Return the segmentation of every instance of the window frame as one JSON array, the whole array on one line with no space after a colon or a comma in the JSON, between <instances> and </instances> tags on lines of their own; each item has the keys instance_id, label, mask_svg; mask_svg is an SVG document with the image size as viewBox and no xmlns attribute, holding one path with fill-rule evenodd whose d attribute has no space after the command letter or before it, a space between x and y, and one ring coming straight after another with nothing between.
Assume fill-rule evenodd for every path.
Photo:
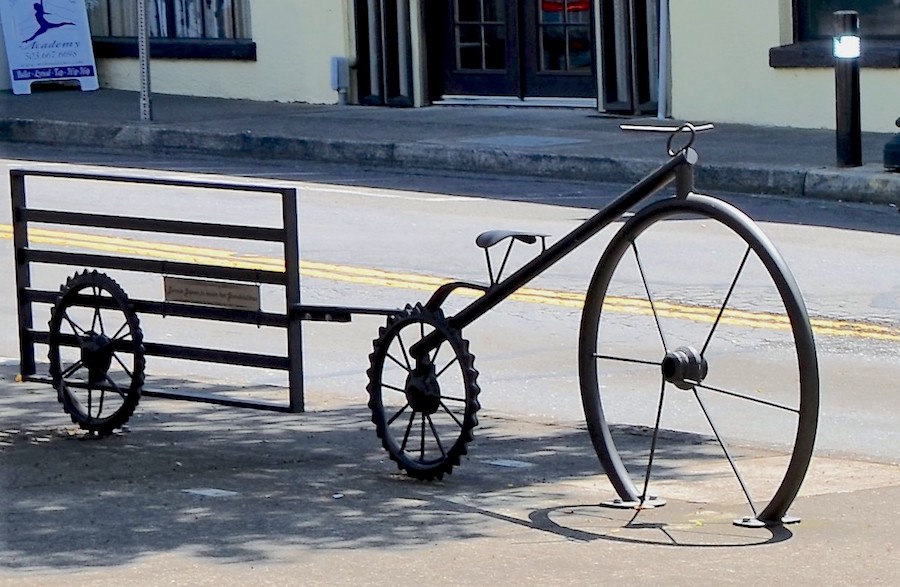
<instances>
[{"instance_id":1,"label":"window frame","mask_svg":"<svg viewBox=\"0 0 900 587\"><path fill-rule=\"evenodd\" d=\"M218 60L256 61L257 57L256 43L250 37L244 38L151 36L149 40L150 56L156 58ZM136 36L106 34L108 35L92 35L92 41L95 57L104 58L136 58L138 54L138 40ZM249 20L245 20L242 28L238 29L237 21L233 25L232 34L239 33L250 34ZM118 32L135 32L126 22L124 30ZM163 0L168 6L173 7L176 0ZM248 11L251 3L247 0L242 10ZM113 33L118 31L103 29L103 33ZM100 8L102 17L108 8ZM112 20L108 20L106 25L112 27ZM112 3L118 0L104 0ZM249 11L245 17L249 18ZM170 34L174 34L174 28Z\"/></svg>"},{"instance_id":2,"label":"window frame","mask_svg":"<svg viewBox=\"0 0 900 587\"><path fill-rule=\"evenodd\" d=\"M183 38L179 39L151 37L149 45L151 58L192 59L257 61L256 43L249 39L201 39ZM92 37L92 41L95 57L104 58L138 58L138 45L136 37Z\"/></svg>"}]
</instances>

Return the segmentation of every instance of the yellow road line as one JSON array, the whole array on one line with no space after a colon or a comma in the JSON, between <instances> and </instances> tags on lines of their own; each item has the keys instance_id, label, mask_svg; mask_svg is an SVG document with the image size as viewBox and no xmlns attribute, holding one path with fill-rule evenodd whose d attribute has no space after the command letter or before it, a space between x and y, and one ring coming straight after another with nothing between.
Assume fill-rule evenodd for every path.
<instances>
[{"instance_id":1,"label":"yellow road line","mask_svg":"<svg viewBox=\"0 0 900 587\"><path fill-rule=\"evenodd\" d=\"M283 259L251 255L241 255L228 250L189 245L153 242L94 234L68 232L36 228L29 228L29 237L32 242L47 245L77 247L119 255L163 259L172 261L258 270L284 271ZM450 280L446 278L388 271L370 268L305 261L301 261L301 275L305 277L360 284L430 292ZM813 318L811 322L816 333L822 335L844 336L900 342L900 328L860 321ZM510 300L579 309L583 307L585 294L524 287L511 296ZM747 327L786 330L790 327L785 315L727 309L719 323ZM661 317L688 320L704 323L715 322L719 308L662 302L656 302L656 314ZM604 306L604 310L635 315L653 315L653 310L646 300L610 296ZM0 225L0 238L12 239L12 228L8 225ZM461 295L477 297L479 292L459 289Z\"/></svg>"}]
</instances>

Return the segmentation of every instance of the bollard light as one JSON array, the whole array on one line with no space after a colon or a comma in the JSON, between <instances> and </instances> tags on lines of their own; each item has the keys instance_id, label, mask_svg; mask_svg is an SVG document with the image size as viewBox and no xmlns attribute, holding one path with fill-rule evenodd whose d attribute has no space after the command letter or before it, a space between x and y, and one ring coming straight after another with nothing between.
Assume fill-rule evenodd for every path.
<instances>
[{"instance_id":1,"label":"bollard light","mask_svg":"<svg viewBox=\"0 0 900 587\"><path fill-rule=\"evenodd\" d=\"M857 11L844 10L834 12L835 34L833 40L833 54L835 58L836 108L836 138L837 166L842 167L860 166L862 163L861 148L859 61L860 56L859 17Z\"/></svg>"},{"instance_id":2,"label":"bollard light","mask_svg":"<svg viewBox=\"0 0 900 587\"><path fill-rule=\"evenodd\" d=\"M860 38L855 35L844 34L839 37L834 38L833 50L833 54L836 58L845 59L854 59L860 57Z\"/></svg>"}]
</instances>

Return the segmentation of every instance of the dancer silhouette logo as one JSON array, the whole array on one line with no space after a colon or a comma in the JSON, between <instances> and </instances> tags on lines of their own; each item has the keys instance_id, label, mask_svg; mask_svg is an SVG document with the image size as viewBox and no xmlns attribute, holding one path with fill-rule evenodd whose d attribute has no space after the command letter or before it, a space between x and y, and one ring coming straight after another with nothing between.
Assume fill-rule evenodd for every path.
<instances>
[{"instance_id":1,"label":"dancer silhouette logo","mask_svg":"<svg viewBox=\"0 0 900 587\"><path fill-rule=\"evenodd\" d=\"M47 20L48 13L44 7L44 0L39 0L41 1L33 4L35 21L37 22L38 28L35 33L23 42L27 43L31 41L53 29L65 26L74 26L75 22L51 22Z\"/></svg>"},{"instance_id":2,"label":"dancer silhouette logo","mask_svg":"<svg viewBox=\"0 0 900 587\"><path fill-rule=\"evenodd\" d=\"M36 82L48 82L77 81L82 90L93 90L99 87L92 47L85 0L0 0L0 12L13 92L17 94L31 94L31 85Z\"/></svg>"}]
</instances>

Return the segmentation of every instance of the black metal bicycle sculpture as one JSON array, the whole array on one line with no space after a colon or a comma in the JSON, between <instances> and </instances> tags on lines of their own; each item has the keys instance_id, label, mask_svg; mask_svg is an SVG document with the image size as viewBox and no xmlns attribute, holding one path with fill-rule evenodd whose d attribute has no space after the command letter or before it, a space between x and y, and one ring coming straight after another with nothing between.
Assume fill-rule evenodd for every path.
<instances>
[{"instance_id":1,"label":"black metal bicycle sculpture","mask_svg":"<svg viewBox=\"0 0 900 587\"><path fill-rule=\"evenodd\" d=\"M665 503L649 491L663 430L663 404L672 388L695 400L735 475L753 513L739 522L747 525L778 524L793 521L785 515L800 488L812 456L818 416L818 366L812 330L805 305L789 269L770 241L746 215L719 199L694 192L693 167L698 157L692 146L696 133L706 128L686 125L669 131L668 161L548 248L544 235L512 231L489 231L476 238L488 261L489 285L455 281L441 286L426 303L386 312L388 318L374 342L368 373L368 404L381 443L401 470L420 480L440 479L459 465L478 423L479 399L478 371L462 330L609 225L625 219L599 260L588 289L582 314L578 350L581 397L592 443L623 506L641 508ZM81 427L106 434L126 422L138 403L144 379L143 341L138 318L124 292L112 279L95 271L75 275L62 289L53 308L48 341L51 377L66 410ZM729 275L726 294L710 308L655 296L647 278L641 251L645 239L680 219L725 232L739 244L736 267ZM708 396L723 397L764 412L749 423L751 428L787 416L786 457L768 471L765 495L752 497L741 471L712 416ZM726 324L759 321L760 316L787 334L775 352L788 359L787 383L770 388L754 380L735 384L733 371L719 368L713 350ZM607 335L620 300L610 285L630 266L634 285L629 304L652 324L660 346L650 353L635 350L629 335ZM753 300L765 309L755 313L731 309L739 283L752 265L775 294L767 301ZM620 427L612 422L607 409L614 399L633 405L645 400L654 408L647 427ZM502 275L514 244L541 242L541 252L504 279ZM701 316L701 326L682 339L669 335L664 325L669 314ZM444 314L444 302L459 288L480 291L482 295L452 315ZM616 437L643 437L650 443L641 463L622 453ZM499 270L493 272L490 250L500 243L508 243ZM674 181L675 194L634 209ZM607 374L616 365L628 369L628 377L611 382ZM77 346L79 354L68 361L59 351L66 346ZM760 377L766 374L752 357L741 358ZM631 379L642 391L616 391ZM707 291L699 279L695 288L684 296ZM102 317L104 311L122 315L118 318ZM85 292L94 303L78 299ZM755 284L749 296L758 296Z\"/></svg>"},{"instance_id":2,"label":"black metal bicycle sculpture","mask_svg":"<svg viewBox=\"0 0 900 587\"><path fill-rule=\"evenodd\" d=\"M374 424L387 452L407 474L420 479L440 478L458 464L477 424L479 385L468 343L460 331L629 210L674 180L677 194L655 202L637 211L613 237L597 266L585 300L579 342L579 374L583 406L593 445L624 506L646 507L661 502L648 493L663 401L668 384L693 394L708 417L700 391L720 393L793 415L797 423L790 460L770 497L758 505L743 487L755 515L745 523L780 523L798 491L811 458L816 431L818 408L818 368L813 335L805 306L793 277L776 249L747 216L721 200L694 193L692 169L698 155L691 147L697 128L688 125L674 131L669 140L670 160L636 185L504 280L492 273L489 259L490 286L460 282L442 285L425 304L412 307L390 319L373 346L368 389ZM603 349L602 325L610 282L626 254L634 254L640 267L639 237L666 220L688 217L699 218L722 225L746 245L727 294L709 328L696 343L674 347L667 342L646 278L642 276L648 306L658 325L662 348L655 359L641 360ZM705 354L722 319L739 278L751 255L758 258L777 290L792 338L798 373L794 400L783 404L711 386L705 379L711 368ZM652 441L647 464L634 468L645 471L638 485L620 456L604 409L599 374L607 361L650 366L658 369L659 405L650 433ZM482 290L485 294L452 316L444 316L440 307L452 291L459 288ZM544 236L519 232L491 231L480 235L476 243L486 249L508 239L510 249L516 241L535 243ZM685 146L673 151L672 144L683 131L690 137ZM455 390L441 382L450 369L456 372ZM739 480L744 484L739 470L722 444ZM453 354L449 361L439 356L445 347Z\"/></svg>"}]
</instances>

